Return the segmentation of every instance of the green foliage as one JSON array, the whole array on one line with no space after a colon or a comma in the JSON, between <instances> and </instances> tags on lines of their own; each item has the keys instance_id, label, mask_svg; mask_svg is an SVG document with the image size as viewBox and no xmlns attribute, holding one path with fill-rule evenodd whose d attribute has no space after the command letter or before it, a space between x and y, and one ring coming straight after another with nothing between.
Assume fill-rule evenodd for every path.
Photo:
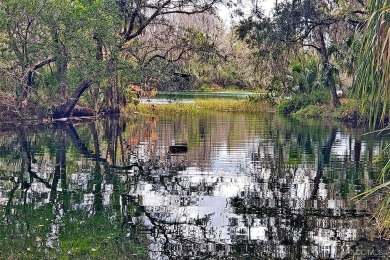
<instances>
[{"instance_id":1,"label":"green foliage","mask_svg":"<svg viewBox=\"0 0 390 260\"><path fill-rule=\"evenodd\" d=\"M142 80L143 73L139 65L135 60L130 59L126 60L119 60L118 63L118 75L120 86L125 87L130 83L135 84L139 84L143 81Z\"/></svg>"},{"instance_id":2,"label":"green foliage","mask_svg":"<svg viewBox=\"0 0 390 260\"><path fill-rule=\"evenodd\" d=\"M305 54L301 54L299 58L291 62L290 69L291 70L289 79L287 83L291 86L291 90L296 93L309 93L313 91L318 88L322 87L321 80L321 74L319 71L319 63L316 57Z\"/></svg>"},{"instance_id":3,"label":"green foliage","mask_svg":"<svg viewBox=\"0 0 390 260\"><path fill-rule=\"evenodd\" d=\"M362 101L362 111L368 111L368 123L372 127L379 123L383 124L389 109L390 94L389 90L390 82L390 38L389 25L388 21L390 16L390 1L386 0L375 1L373 0L369 2L369 8L370 16L365 25L358 33L361 39L357 38L356 44L360 44L360 56L358 62L358 66L355 75L353 85L353 91Z\"/></svg>"},{"instance_id":4,"label":"green foliage","mask_svg":"<svg viewBox=\"0 0 390 260\"><path fill-rule=\"evenodd\" d=\"M229 89L229 86L234 86L238 89L254 89L262 86L262 75L256 71L258 67L256 63L257 58L244 42L240 41L232 33L227 36L221 35L220 44L214 52L216 54L207 56L202 54L196 55L189 66L189 70L193 76L194 83L196 86L204 88L203 85L218 85L225 89ZM226 39L225 37L230 37Z\"/></svg>"},{"instance_id":5,"label":"green foliage","mask_svg":"<svg viewBox=\"0 0 390 260\"><path fill-rule=\"evenodd\" d=\"M359 24L361 12L357 10L364 9L364 3L360 1L323 1L304 0L300 1L277 1L275 6L270 16L261 10L260 6L254 3L255 7L249 17L241 21L237 29L239 37L249 43L258 53L262 60L267 60L268 67L274 67L274 73L269 73L268 81L273 89L282 93L298 93L309 92L318 87L324 87L330 89L333 106L339 106L339 101L336 92L336 86L339 82L339 74L343 68L351 73L354 62L353 53L349 45L353 32L350 26ZM287 70L288 64L292 68Z\"/></svg>"},{"instance_id":6,"label":"green foliage","mask_svg":"<svg viewBox=\"0 0 390 260\"><path fill-rule=\"evenodd\" d=\"M361 106L361 102L360 100L352 99L344 99L341 106L335 109L334 114L334 118L345 122L352 123L363 124L365 123L364 118L362 115L360 107Z\"/></svg>"},{"instance_id":7,"label":"green foliage","mask_svg":"<svg viewBox=\"0 0 390 260\"><path fill-rule=\"evenodd\" d=\"M127 103L132 103L130 104L138 105L140 101L137 96L135 92L136 91L134 91L130 88L124 88L123 91L122 91Z\"/></svg>"},{"instance_id":8,"label":"green foliage","mask_svg":"<svg viewBox=\"0 0 390 260\"><path fill-rule=\"evenodd\" d=\"M388 49L390 38L388 23L390 12L390 1L383 0L379 1L369 1L370 16L365 26L358 31L355 43L360 49L359 64L356 71L353 86L353 93L362 99L360 110L368 121L370 127L375 127L378 123L383 125L389 110L389 103L390 94L388 90L390 84L389 77L390 70L389 63L390 58ZM387 161L381 172L381 175L379 179L381 184L374 188L367 191L359 196L364 199L375 194L380 194L382 200L374 215L381 232L389 228L389 211L390 193L386 192L390 183L388 180L390 161L388 160L389 152L389 144L384 148L376 162ZM372 134L379 134L375 132Z\"/></svg>"},{"instance_id":9,"label":"green foliage","mask_svg":"<svg viewBox=\"0 0 390 260\"><path fill-rule=\"evenodd\" d=\"M389 108L390 94L389 90L390 82L390 28L389 24L390 12L390 0L372 0L368 2L369 15L367 22L357 33L357 43L360 48L360 54L353 84L353 93L362 99L361 110L364 115L368 120L368 124L372 128L380 124L384 124L389 114ZM361 199L377 193L382 197L381 202L374 215L381 233L389 229L390 225L390 194L388 191L389 184L390 162L389 158L390 150L390 145L386 144L377 161L383 160L387 161L382 170L378 186L367 191L360 195ZM379 134L388 128L372 133Z\"/></svg>"},{"instance_id":10,"label":"green foliage","mask_svg":"<svg viewBox=\"0 0 390 260\"><path fill-rule=\"evenodd\" d=\"M84 0L74 1L51 0L47 1L8 0L0 2L0 89L14 96L19 107L24 107L32 96L32 92L44 89L52 104L68 103L70 96L78 94L82 82L91 82L94 89L82 97L82 103L98 108L98 93L104 93L107 97L104 104L115 112L123 95L124 88L130 83L144 83L167 89L188 89L191 74L187 71L188 67L171 60L171 56L178 56L177 62L198 52L200 59L208 60L214 57L216 52L215 43L207 32L190 23L183 28L176 22L169 23L165 15L168 10L171 16L179 12L180 19L184 19L183 10L193 10L195 14L205 13L217 2L213 1L178 1L176 5L166 4L162 6L154 1L112 1L104 0L88 1ZM146 60L133 50L147 46L151 41L153 50L146 49L146 54L151 53ZM167 35L154 34L154 29L169 28ZM179 30L186 33L176 38L170 37L170 33ZM176 40L177 46L164 46L165 41L175 44ZM160 47L163 53L168 48L166 55L160 53ZM159 47L155 43L162 43ZM153 27L149 32L148 27ZM49 104L45 107L53 107Z\"/></svg>"},{"instance_id":11,"label":"green foliage","mask_svg":"<svg viewBox=\"0 0 390 260\"><path fill-rule=\"evenodd\" d=\"M187 33L186 40L190 42L189 45L194 47L196 49L202 49L211 47L213 46L209 46L210 44L205 34L193 26L189 26L187 29Z\"/></svg>"},{"instance_id":12,"label":"green foliage","mask_svg":"<svg viewBox=\"0 0 390 260\"><path fill-rule=\"evenodd\" d=\"M96 42L92 36L98 34L107 47L115 43L115 37L111 34L114 27L120 25L116 22L116 16L113 8L108 6L108 1L62 1L56 0L44 1L26 1L4 1L0 3L0 20L5 22L0 24L0 30L8 46L8 53L1 52L1 58L5 63L18 64L8 71L7 77L13 79L13 89L25 88L26 83L25 79L29 69L51 58L52 62L36 68L33 74L32 85L35 89L46 88L53 100L57 99L60 91L60 83L65 83L67 92L70 92L79 85L81 81L89 77L99 80L106 77L106 63L96 60ZM23 30L19 33L13 33L18 30ZM51 91L58 95L55 98ZM1 82L5 77L0 77ZM15 94L21 94L20 90Z\"/></svg>"},{"instance_id":13,"label":"green foliage","mask_svg":"<svg viewBox=\"0 0 390 260\"><path fill-rule=\"evenodd\" d=\"M326 104L321 104L323 105L309 105L302 108L294 112L292 115L294 118L303 119L333 119L333 108L330 106Z\"/></svg>"},{"instance_id":14,"label":"green foliage","mask_svg":"<svg viewBox=\"0 0 390 260\"><path fill-rule=\"evenodd\" d=\"M323 89L322 90L318 90L313 92L309 94L305 94L295 95L290 98L286 100L278 106L278 110L282 112L283 114L288 115L293 113L309 105L315 105L328 104L330 99L330 95L328 91Z\"/></svg>"}]
</instances>

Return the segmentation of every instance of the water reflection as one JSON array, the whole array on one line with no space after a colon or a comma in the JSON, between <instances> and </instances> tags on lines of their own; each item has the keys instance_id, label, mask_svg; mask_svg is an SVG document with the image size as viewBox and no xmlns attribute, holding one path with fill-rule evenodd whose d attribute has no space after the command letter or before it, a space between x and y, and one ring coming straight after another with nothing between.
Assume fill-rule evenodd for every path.
<instances>
[{"instance_id":1,"label":"water reflection","mask_svg":"<svg viewBox=\"0 0 390 260\"><path fill-rule=\"evenodd\" d=\"M50 257L114 257L118 259L239 259L328 259L380 257L388 253L388 242L380 239L370 221L370 215L375 205L375 199L357 205L350 198L374 184L379 170L372 162L381 149L381 140L367 141L362 139L362 131L343 126L300 123L284 119L272 114L255 115L236 113L210 113L203 116L184 116L152 118L135 117L107 120L77 125L69 123L49 126L41 129L25 129L21 127L16 131L3 132L0 142L0 213L2 217L0 236L0 255L13 255L17 258Z\"/></svg>"}]
</instances>

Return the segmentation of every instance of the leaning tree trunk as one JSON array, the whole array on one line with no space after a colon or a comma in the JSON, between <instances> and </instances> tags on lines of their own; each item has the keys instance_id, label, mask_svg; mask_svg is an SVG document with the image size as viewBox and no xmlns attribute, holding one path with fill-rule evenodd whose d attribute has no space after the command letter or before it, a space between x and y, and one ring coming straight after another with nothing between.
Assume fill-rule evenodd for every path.
<instances>
[{"instance_id":1,"label":"leaning tree trunk","mask_svg":"<svg viewBox=\"0 0 390 260\"><path fill-rule=\"evenodd\" d=\"M88 80L85 80L79 85L70 98L66 103L60 105L54 109L53 114L53 118L63 118L70 117L79 99L86 89L87 89L95 82L91 79L86 79Z\"/></svg>"},{"instance_id":2,"label":"leaning tree trunk","mask_svg":"<svg viewBox=\"0 0 390 260\"><path fill-rule=\"evenodd\" d=\"M25 75L24 74L23 84L23 88L22 92L20 106L24 108L27 104L27 103L33 83L33 76L34 72L43 67L46 65L48 65L56 60L56 58L55 57L51 57L38 63L28 68Z\"/></svg>"}]
</instances>

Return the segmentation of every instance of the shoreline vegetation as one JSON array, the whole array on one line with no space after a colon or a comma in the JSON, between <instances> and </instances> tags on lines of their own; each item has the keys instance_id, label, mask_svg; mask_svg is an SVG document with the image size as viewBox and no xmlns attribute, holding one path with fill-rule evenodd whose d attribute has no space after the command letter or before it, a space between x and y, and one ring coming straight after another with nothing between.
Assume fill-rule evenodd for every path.
<instances>
[{"instance_id":1,"label":"shoreline vegetation","mask_svg":"<svg viewBox=\"0 0 390 260\"><path fill-rule=\"evenodd\" d=\"M177 101L164 104L149 103L131 104L124 109L124 114L131 114L135 113L146 114L160 115L176 113L179 114L201 114L207 111L236 112L258 113L261 112L271 112L280 113L286 116L290 116L299 120L307 120L311 119L318 120L334 120L358 126L366 126L365 117L362 115L360 103L358 100L351 98L340 98L340 106L334 107L329 104L329 96L319 93L313 93L309 95L303 95L297 99L297 97L287 98L272 97L272 95L254 95L244 99L227 99L221 98L205 99L201 99L190 102L183 102Z\"/></svg>"},{"instance_id":2,"label":"shoreline vegetation","mask_svg":"<svg viewBox=\"0 0 390 260\"><path fill-rule=\"evenodd\" d=\"M189 102L176 101L164 104L152 103L131 103L123 107L120 114L126 116L134 114L148 115L187 114L193 114L198 115L208 111L233 112L257 113L264 112L271 112L280 113L286 116L290 116L295 119L302 120L314 119L323 120L334 120L359 126L363 126L366 124L361 113L360 104L358 100L350 98L340 98L341 105L335 108L329 104L327 98L316 100L313 96L322 96L318 93L307 96L302 96L298 101L296 97L286 99L278 98L271 95L254 95L244 99L221 98L199 99ZM111 116L104 113L96 114L88 113L85 115L79 115L63 118L53 118L44 114L40 115L35 113L33 117L11 116L4 116L0 118L0 124L4 126L6 125L15 126L23 124L34 125L71 121L76 122L80 122L94 120L106 116ZM206 91L211 97L213 91ZM76 110L80 111L84 108L81 107Z\"/></svg>"},{"instance_id":3,"label":"shoreline vegetation","mask_svg":"<svg viewBox=\"0 0 390 260\"><path fill-rule=\"evenodd\" d=\"M133 87L128 95L128 100L115 114L110 111L91 109L87 102L76 105L71 116L56 119L53 115L54 108L49 108L44 104L36 103L33 111L25 110L26 117L16 113L0 117L0 129L8 129L23 124L32 125L47 124L70 121L75 124L110 116L128 116L136 114L157 116L175 114L200 115L208 111L254 113L269 112L278 113L299 120L315 120L336 121L352 125L356 127L367 127L368 112L362 113L362 102L355 97L346 97L344 92L339 96L340 106L332 106L331 97L327 89L315 89L308 93L287 96L282 93L269 92L263 89L247 90L242 90L234 88L226 88L215 85L206 85L196 90L188 91L162 91L152 90L153 94L142 91L143 95L137 95L139 89ZM199 97L189 101L184 98L193 97L194 93ZM166 103L159 103L159 98L166 99ZM150 101L140 103L142 97Z\"/></svg>"},{"instance_id":4,"label":"shoreline vegetation","mask_svg":"<svg viewBox=\"0 0 390 260\"><path fill-rule=\"evenodd\" d=\"M182 102L178 101L165 104L144 103L136 105L132 104L126 107L125 112L127 114L136 112L144 114L154 114L158 115L163 114L177 113L186 114L201 114L207 111L241 112L249 112L251 113L268 111L269 112L275 112L275 107L272 103L272 101L265 100L260 102L253 102L248 99L234 100L236 99L212 98L214 99L200 100L196 100L193 102Z\"/></svg>"}]
</instances>

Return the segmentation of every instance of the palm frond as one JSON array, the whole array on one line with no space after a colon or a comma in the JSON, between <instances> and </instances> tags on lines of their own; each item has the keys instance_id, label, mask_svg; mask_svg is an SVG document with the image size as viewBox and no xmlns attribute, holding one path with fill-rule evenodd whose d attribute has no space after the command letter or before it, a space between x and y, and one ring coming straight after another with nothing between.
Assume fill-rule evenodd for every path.
<instances>
[{"instance_id":1,"label":"palm frond","mask_svg":"<svg viewBox=\"0 0 390 260\"><path fill-rule=\"evenodd\" d=\"M353 91L362 101L362 114L367 114L369 125L372 128L378 124L384 124L386 116L389 110L390 94L390 4L390 0L369 0L369 17L366 23L361 27L357 33L357 40L354 45L360 48L360 56L358 60L359 65L355 73L353 85ZM365 199L374 193L385 192L382 201L373 216L378 224L380 233L390 227L390 194L389 190L390 185L390 181L387 181L390 170L390 159L382 169L379 180L381 184L353 198ZM386 145L381 154L376 160L378 162L389 157L390 145ZM370 133L380 135L390 129L388 127L383 130L372 132Z\"/></svg>"},{"instance_id":2,"label":"palm frond","mask_svg":"<svg viewBox=\"0 0 390 260\"><path fill-rule=\"evenodd\" d=\"M376 1L372 0L370 3L370 15L365 26L357 33L363 36L360 39L360 52L359 65L356 72L353 85L353 92L361 98L362 102L362 111L368 114L368 123L372 127L379 123L383 124L388 110L390 98L389 86L390 82L390 24L389 20L390 16L390 0L382 0Z\"/></svg>"}]
</instances>

